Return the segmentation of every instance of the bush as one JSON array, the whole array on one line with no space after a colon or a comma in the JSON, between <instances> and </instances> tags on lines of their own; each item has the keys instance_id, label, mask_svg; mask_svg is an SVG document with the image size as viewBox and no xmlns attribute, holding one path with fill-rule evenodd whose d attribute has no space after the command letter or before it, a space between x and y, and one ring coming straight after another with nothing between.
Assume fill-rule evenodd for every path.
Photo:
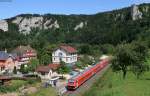
<instances>
[{"instance_id":1,"label":"bush","mask_svg":"<svg viewBox=\"0 0 150 96\"><path fill-rule=\"evenodd\" d=\"M27 82L23 80L12 80L10 85L5 86L5 85L0 86L0 92L3 93L12 92L16 91L22 86L26 84L27 84Z\"/></svg>"}]
</instances>

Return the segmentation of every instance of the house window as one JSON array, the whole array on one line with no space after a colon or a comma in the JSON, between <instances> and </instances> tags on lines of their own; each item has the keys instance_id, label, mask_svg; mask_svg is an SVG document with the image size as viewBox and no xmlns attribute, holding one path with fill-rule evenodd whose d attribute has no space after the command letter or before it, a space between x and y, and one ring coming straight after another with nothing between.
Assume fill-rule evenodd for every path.
<instances>
[{"instance_id":1,"label":"house window","mask_svg":"<svg viewBox=\"0 0 150 96\"><path fill-rule=\"evenodd\" d=\"M45 75L45 73L43 72L41 72L41 75Z\"/></svg>"},{"instance_id":2,"label":"house window","mask_svg":"<svg viewBox=\"0 0 150 96\"><path fill-rule=\"evenodd\" d=\"M71 56L71 62L73 58Z\"/></svg>"},{"instance_id":3,"label":"house window","mask_svg":"<svg viewBox=\"0 0 150 96\"><path fill-rule=\"evenodd\" d=\"M60 51L59 56L60 61L62 61L62 57L63 57L61 52Z\"/></svg>"},{"instance_id":4,"label":"house window","mask_svg":"<svg viewBox=\"0 0 150 96\"><path fill-rule=\"evenodd\" d=\"M60 51L59 56L61 59L62 57L62 53Z\"/></svg>"},{"instance_id":5,"label":"house window","mask_svg":"<svg viewBox=\"0 0 150 96\"><path fill-rule=\"evenodd\" d=\"M6 68L5 67L6 66L1 67L1 71L2 71Z\"/></svg>"}]
</instances>

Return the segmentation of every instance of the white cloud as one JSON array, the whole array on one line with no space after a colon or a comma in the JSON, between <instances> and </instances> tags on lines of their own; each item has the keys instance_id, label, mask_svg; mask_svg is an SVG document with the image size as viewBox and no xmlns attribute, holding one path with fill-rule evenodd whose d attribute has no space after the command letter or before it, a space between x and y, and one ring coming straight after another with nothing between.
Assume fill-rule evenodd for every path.
<instances>
[{"instance_id":1,"label":"white cloud","mask_svg":"<svg viewBox=\"0 0 150 96\"><path fill-rule=\"evenodd\" d=\"M150 3L150 0L133 0L133 2L135 2L137 4L146 3Z\"/></svg>"}]
</instances>

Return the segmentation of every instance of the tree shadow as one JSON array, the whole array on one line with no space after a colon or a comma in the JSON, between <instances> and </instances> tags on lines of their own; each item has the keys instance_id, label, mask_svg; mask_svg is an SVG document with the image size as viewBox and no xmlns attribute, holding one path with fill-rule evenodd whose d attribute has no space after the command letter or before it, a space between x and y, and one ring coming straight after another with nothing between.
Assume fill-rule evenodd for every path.
<instances>
[{"instance_id":1,"label":"tree shadow","mask_svg":"<svg viewBox=\"0 0 150 96\"><path fill-rule=\"evenodd\" d=\"M150 80L150 78L145 78L145 80Z\"/></svg>"}]
</instances>

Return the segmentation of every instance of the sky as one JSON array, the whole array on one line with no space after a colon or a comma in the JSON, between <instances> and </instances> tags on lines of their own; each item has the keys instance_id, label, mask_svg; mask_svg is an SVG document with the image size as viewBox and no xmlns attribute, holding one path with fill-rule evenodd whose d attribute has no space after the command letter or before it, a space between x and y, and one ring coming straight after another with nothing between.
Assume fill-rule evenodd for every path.
<instances>
[{"instance_id":1,"label":"sky","mask_svg":"<svg viewBox=\"0 0 150 96\"><path fill-rule=\"evenodd\" d=\"M32 14L45 14L49 13L54 14L90 14L94 14L99 12L110 11L115 9L119 9L125 7L131 6L133 4L150 3L150 0L0 0L0 19L4 19L8 18L21 14L31 13Z\"/></svg>"}]
</instances>

